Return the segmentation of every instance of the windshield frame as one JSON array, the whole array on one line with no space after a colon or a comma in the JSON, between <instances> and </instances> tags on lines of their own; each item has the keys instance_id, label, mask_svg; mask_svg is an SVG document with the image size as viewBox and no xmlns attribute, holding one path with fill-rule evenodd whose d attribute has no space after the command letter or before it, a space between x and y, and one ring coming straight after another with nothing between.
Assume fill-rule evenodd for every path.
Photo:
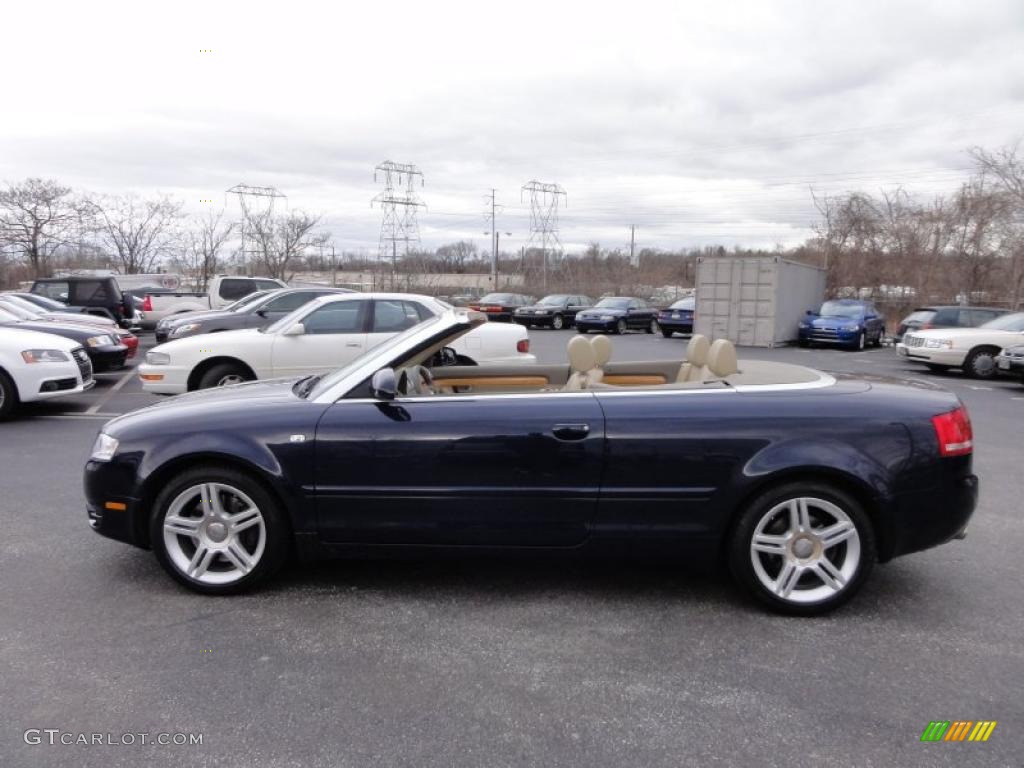
<instances>
[{"instance_id":1,"label":"windshield frame","mask_svg":"<svg viewBox=\"0 0 1024 768\"><path fill-rule=\"evenodd\" d=\"M981 325L977 328L988 330L995 330L1020 333L1024 331L1024 312L1015 312L1002 315L992 319ZM1009 328L1001 326L1007 324L1013 326Z\"/></svg>"}]
</instances>

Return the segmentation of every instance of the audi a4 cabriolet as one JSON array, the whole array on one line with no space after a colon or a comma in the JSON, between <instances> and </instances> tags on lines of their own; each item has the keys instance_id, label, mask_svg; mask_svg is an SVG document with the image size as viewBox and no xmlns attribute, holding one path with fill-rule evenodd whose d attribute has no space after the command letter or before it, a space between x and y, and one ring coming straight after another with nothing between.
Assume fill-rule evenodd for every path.
<instances>
[{"instance_id":1,"label":"audi a4 cabriolet","mask_svg":"<svg viewBox=\"0 0 1024 768\"><path fill-rule=\"evenodd\" d=\"M301 558L408 553L418 548L464 553L551 552L614 556L663 556L708 565L725 562L741 587L770 608L784 612L811 615L835 608L858 592L875 563L962 537L977 501L977 480L972 473L972 432L967 412L956 396L935 386L833 375L791 364L738 360L730 342L693 337L685 361L616 362L608 337L573 337L564 365L458 365L451 343L486 320L480 313L451 308L368 351L330 375L255 382L182 395L110 421L102 428L84 472L88 517L95 532L153 551L170 576L196 591L213 594L243 591L269 578L293 553Z\"/></svg>"}]
</instances>

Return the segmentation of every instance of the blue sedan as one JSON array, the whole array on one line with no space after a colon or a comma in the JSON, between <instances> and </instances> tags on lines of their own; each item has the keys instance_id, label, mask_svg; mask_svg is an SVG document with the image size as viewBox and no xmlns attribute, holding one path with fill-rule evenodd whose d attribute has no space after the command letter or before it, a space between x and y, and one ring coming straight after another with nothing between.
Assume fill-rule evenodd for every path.
<instances>
[{"instance_id":1,"label":"blue sedan","mask_svg":"<svg viewBox=\"0 0 1024 768\"><path fill-rule=\"evenodd\" d=\"M978 482L972 472L973 439L968 414L956 396L938 387L839 377L794 364L738 360L730 341L690 340L686 361L616 362L609 338L573 336L562 365L458 366L450 344L486 319L480 313L451 309L383 343L332 374L244 384L192 393L116 418L102 427L83 475L89 524L103 535L151 550L172 579L200 593L221 594L250 589L272 576L292 554L305 558L438 552L663 557L711 566L724 560L742 590L771 609L794 614L817 614L840 606L860 589L876 562L941 544L962 535L975 507Z\"/></svg>"}]
</instances>

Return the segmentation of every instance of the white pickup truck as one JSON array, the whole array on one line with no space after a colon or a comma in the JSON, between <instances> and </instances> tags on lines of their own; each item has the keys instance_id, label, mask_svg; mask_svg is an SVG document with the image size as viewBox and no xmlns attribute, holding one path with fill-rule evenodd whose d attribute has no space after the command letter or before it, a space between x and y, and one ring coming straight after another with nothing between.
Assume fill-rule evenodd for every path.
<instances>
[{"instance_id":1,"label":"white pickup truck","mask_svg":"<svg viewBox=\"0 0 1024 768\"><path fill-rule=\"evenodd\" d=\"M270 290L288 287L281 281L270 278L220 275L213 278L206 293L190 293L174 292L145 294L141 307L144 317L142 324L144 328L153 329L160 320L171 315L198 310L220 309L253 292L263 290Z\"/></svg>"}]
</instances>

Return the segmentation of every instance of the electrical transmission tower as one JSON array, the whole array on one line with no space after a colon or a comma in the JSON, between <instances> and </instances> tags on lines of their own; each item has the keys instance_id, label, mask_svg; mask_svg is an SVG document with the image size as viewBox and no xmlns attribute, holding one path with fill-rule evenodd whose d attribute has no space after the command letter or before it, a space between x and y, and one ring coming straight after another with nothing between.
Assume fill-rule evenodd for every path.
<instances>
[{"instance_id":1,"label":"electrical transmission tower","mask_svg":"<svg viewBox=\"0 0 1024 768\"><path fill-rule=\"evenodd\" d=\"M567 203L566 191L558 184L541 182L534 180L522 186L522 193L529 192L531 217L530 237L524 249L528 251L531 245L539 245L542 251L542 290L547 291L548 256L549 250L560 256L562 252L562 246L558 236L558 208L560 202Z\"/></svg>"},{"instance_id":2,"label":"electrical transmission tower","mask_svg":"<svg viewBox=\"0 0 1024 768\"><path fill-rule=\"evenodd\" d=\"M240 207L239 233L240 237L240 252L244 263L249 264L252 258L262 256L262 251L255 247L258 243L257 235L272 221L275 200L282 199L287 205L287 197L274 187L261 187L242 184L238 184L227 190L226 194L237 195Z\"/></svg>"},{"instance_id":3,"label":"electrical transmission tower","mask_svg":"<svg viewBox=\"0 0 1024 768\"><path fill-rule=\"evenodd\" d=\"M399 241L404 244L404 254L408 254L410 243L420 243L417 216L418 207L426 207L416 194L415 185L418 178L421 188L424 184L423 173L414 165L385 161L375 166L374 181L378 181L378 173L383 176L384 190L371 200L371 206L378 202L383 210L379 244L378 259L381 263L390 251L392 266L392 289L395 285L397 264L397 249Z\"/></svg>"}]
</instances>

